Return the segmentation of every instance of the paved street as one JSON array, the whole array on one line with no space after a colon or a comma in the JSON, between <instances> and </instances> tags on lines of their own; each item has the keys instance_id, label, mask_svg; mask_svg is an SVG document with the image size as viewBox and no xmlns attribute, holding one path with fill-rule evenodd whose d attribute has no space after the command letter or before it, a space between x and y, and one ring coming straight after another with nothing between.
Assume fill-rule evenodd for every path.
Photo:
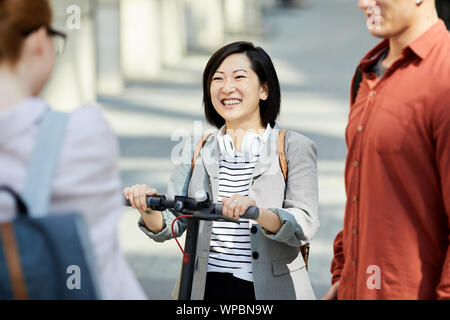
<instances>
[{"instance_id":1,"label":"paved street","mask_svg":"<svg viewBox=\"0 0 450 320\"><path fill-rule=\"evenodd\" d=\"M279 124L287 129L299 131L317 143L319 152L319 188L321 229L311 243L310 264L310 277L318 298L323 297L329 286L333 239L341 227L344 213L345 195L343 174L346 149L344 134L348 111L348 101L350 80L360 58L376 42L367 32L362 14L358 10L356 0L315 0L302 9L279 9L266 12L264 18L264 30L262 40L252 39L268 51L272 58L280 78L282 93L282 108ZM173 147L180 143L180 137L193 131L203 118L202 107L201 75L209 56L191 54L179 65L164 69L156 81L145 83L129 83L125 93L119 97L100 97L99 102L104 106L108 119L118 135L121 149L121 168L124 187L141 182L154 186L163 194L172 168L171 155ZM147 238L137 227L138 213L130 209L126 209L120 224L120 238L122 247L150 299L170 299L170 293L180 270L182 256L175 242L157 243Z\"/></svg>"}]
</instances>

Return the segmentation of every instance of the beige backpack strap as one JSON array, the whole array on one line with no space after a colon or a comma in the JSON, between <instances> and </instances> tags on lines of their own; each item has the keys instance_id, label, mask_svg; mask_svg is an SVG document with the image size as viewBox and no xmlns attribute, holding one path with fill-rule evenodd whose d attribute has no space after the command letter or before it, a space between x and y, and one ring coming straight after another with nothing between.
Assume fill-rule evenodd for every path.
<instances>
[{"instance_id":1,"label":"beige backpack strap","mask_svg":"<svg viewBox=\"0 0 450 320\"><path fill-rule=\"evenodd\" d=\"M284 178L285 182L287 179L287 173L288 169L286 157L285 152L285 141L286 131L285 129L281 129L280 131L279 129L278 142L278 152L280 165Z\"/></svg>"},{"instance_id":2,"label":"beige backpack strap","mask_svg":"<svg viewBox=\"0 0 450 320\"><path fill-rule=\"evenodd\" d=\"M193 171L194 169L195 163L199 155L201 150L206 142L210 135L211 134L206 134L200 139L195 148L194 153L191 164L191 171L190 175L192 176Z\"/></svg>"}]
</instances>

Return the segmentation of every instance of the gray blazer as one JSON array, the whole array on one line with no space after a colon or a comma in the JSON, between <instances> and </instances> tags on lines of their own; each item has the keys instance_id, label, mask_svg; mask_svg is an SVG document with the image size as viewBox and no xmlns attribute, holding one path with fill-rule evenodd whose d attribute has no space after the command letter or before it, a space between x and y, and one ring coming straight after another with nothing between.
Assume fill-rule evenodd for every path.
<instances>
[{"instance_id":1,"label":"gray blazer","mask_svg":"<svg viewBox=\"0 0 450 320\"><path fill-rule=\"evenodd\" d=\"M299 247L312 239L319 227L318 212L318 184L316 158L316 146L311 140L296 132L288 131L286 135L285 150L288 166L288 175L286 184L280 167L277 150L278 124L272 131L253 174L249 196L255 200L258 207L270 209L278 215L282 223L281 229L275 234L269 232L251 219L250 224L256 226L256 232L251 234L251 250L258 253L257 258L251 258L256 300L290 300L315 299L302 256L299 252ZM216 139L216 134L211 134L196 161L193 173L190 180L191 162L186 160L176 166L168 184L167 197L172 199L174 195L187 195L193 197L196 191L206 190L216 203L218 198L218 159L219 149ZM203 299L204 294L212 226L212 222L201 221L197 248L196 265L194 273L191 296L193 300ZM138 225L148 236L158 242L162 242L172 238L171 224L175 217L171 211L166 210L163 214L167 226L157 235L146 228L141 218ZM174 226L175 235L179 236L186 230L186 223L179 219ZM172 294L178 296L179 278ZM195 144L185 147L191 149L191 160Z\"/></svg>"}]
</instances>

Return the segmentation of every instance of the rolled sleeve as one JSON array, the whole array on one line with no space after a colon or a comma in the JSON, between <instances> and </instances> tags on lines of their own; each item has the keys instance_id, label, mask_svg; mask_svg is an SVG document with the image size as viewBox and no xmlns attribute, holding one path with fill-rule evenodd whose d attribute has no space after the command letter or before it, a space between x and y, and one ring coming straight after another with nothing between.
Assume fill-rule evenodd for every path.
<instances>
[{"instance_id":1,"label":"rolled sleeve","mask_svg":"<svg viewBox=\"0 0 450 320\"><path fill-rule=\"evenodd\" d=\"M310 241L316 233L320 225L318 217L318 188L317 165L317 156L316 145L310 140L305 137L295 133L289 135L290 131L286 137L286 153L288 165L288 172L286 190L286 195L283 204L283 208L269 208L278 215L282 224L280 230L274 234L263 229L264 234L271 239L282 242L294 247L301 246Z\"/></svg>"},{"instance_id":2,"label":"rolled sleeve","mask_svg":"<svg viewBox=\"0 0 450 320\"><path fill-rule=\"evenodd\" d=\"M331 283L333 284L340 280L341 276L342 270L344 266L345 259L344 258L343 232L344 231L340 231L337 235L334 241L333 248L334 254L330 270L332 277Z\"/></svg>"},{"instance_id":3,"label":"rolled sleeve","mask_svg":"<svg viewBox=\"0 0 450 320\"><path fill-rule=\"evenodd\" d=\"M176 164L169 180L166 192L167 199L174 199L175 195L183 196L187 196L191 173L191 161L193 154L193 145L192 140L187 139L182 148L181 157L175 160ZM165 224L165 228L156 234L147 228L142 218L139 219L138 226L147 236L157 242L163 242L173 238L171 227L173 222L178 215L173 211L168 209L162 212ZM178 219L174 227L174 234L178 237L180 237L186 229L187 225L186 218Z\"/></svg>"},{"instance_id":4,"label":"rolled sleeve","mask_svg":"<svg viewBox=\"0 0 450 320\"><path fill-rule=\"evenodd\" d=\"M166 209L163 213L165 224L165 228L158 233L154 233L146 227L146 226L141 216L138 222L139 228L150 238L157 242L163 242L172 238L173 238L171 227L172 223L176 216ZM174 225L174 231L177 236L181 236L185 228L183 227L181 221L180 224Z\"/></svg>"}]
</instances>

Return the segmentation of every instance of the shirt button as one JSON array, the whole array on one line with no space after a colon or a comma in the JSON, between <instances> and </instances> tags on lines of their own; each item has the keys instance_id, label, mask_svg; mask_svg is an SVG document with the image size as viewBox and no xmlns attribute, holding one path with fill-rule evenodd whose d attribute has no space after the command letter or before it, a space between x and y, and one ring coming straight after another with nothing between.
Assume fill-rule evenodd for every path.
<instances>
[{"instance_id":1,"label":"shirt button","mask_svg":"<svg viewBox=\"0 0 450 320\"><path fill-rule=\"evenodd\" d=\"M359 165L359 161L355 160L357 161L353 161L355 162L353 163L354 167L358 167Z\"/></svg>"},{"instance_id":2,"label":"shirt button","mask_svg":"<svg viewBox=\"0 0 450 320\"><path fill-rule=\"evenodd\" d=\"M251 229L251 233L256 234L257 232L257 227L256 226L252 226Z\"/></svg>"},{"instance_id":3,"label":"shirt button","mask_svg":"<svg viewBox=\"0 0 450 320\"><path fill-rule=\"evenodd\" d=\"M374 91L372 91L369 93L371 97L374 97L376 94L376 92Z\"/></svg>"},{"instance_id":4,"label":"shirt button","mask_svg":"<svg viewBox=\"0 0 450 320\"><path fill-rule=\"evenodd\" d=\"M353 234L357 234L357 228L353 228L352 231Z\"/></svg>"},{"instance_id":5,"label":"shirt button","mask_svg":"<svg viewBox=\"0 0 450 320\"><path fill-rule=\"evenodd\" d=\"M352 260L352 266L356 266L356 260L354 260L356 259Z\"/></svg>"},{"instance_id":6,"label":"shirt button","mask_svg":"<svg viewBox=\"0 0 450 320\"><path fill-rule=\"evenodd\" d=\"M254 258L256 261L259 257L259 253L256 251L252 253L253 260Z\"/></svg>"},{"instance_id":7,"label":"shirt button","mask_svg":"<svg viewBox=\"0 0 450 320\"><path fill-rule=\"evenodd\" d=\"M356 195L354 195L352 199L354 201L352 202L357 202L358 200L358 196Z\"/></svg>"},{"instance_id":8,"label":"shirt button","mask_svg":"<svg viewBox=\"0 0 450 320\"><path fill-rule=\"evenodd\" d=\"M364 126L362 125L361 124L358 128L358 131L361 132L364 130Z\"/></svg>"}]
</instances>

